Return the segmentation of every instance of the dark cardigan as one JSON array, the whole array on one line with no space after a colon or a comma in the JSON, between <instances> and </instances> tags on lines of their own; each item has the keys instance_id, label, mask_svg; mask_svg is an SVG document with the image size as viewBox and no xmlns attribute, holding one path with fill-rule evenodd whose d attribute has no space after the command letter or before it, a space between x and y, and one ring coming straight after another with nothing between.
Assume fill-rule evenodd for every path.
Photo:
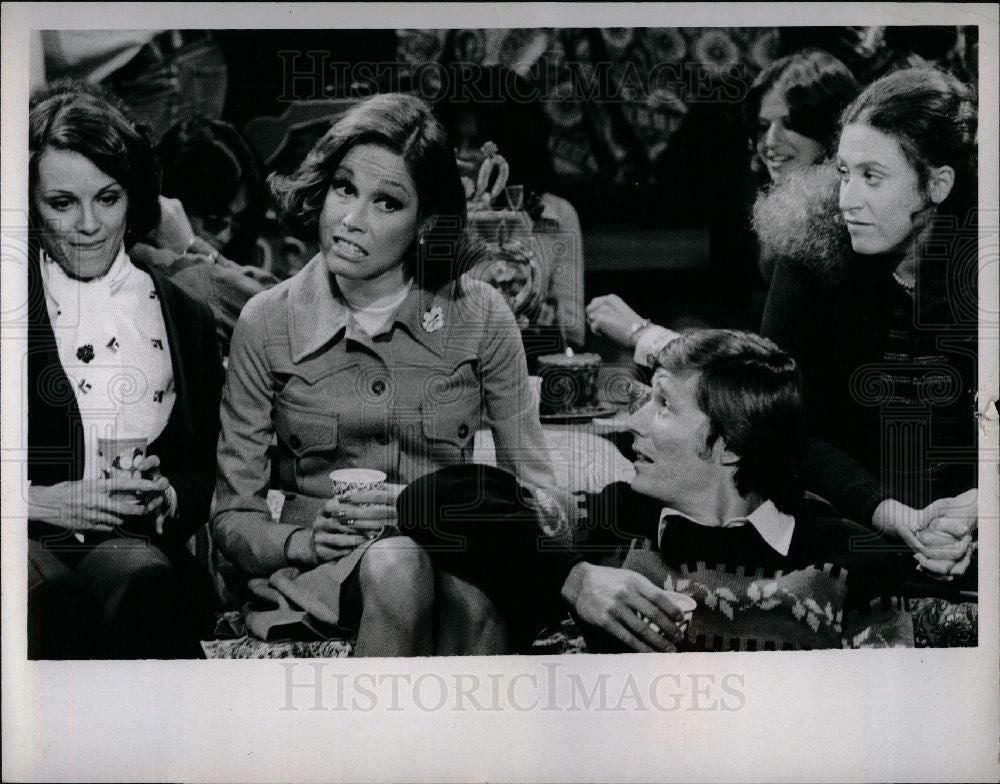
<instances>
[{"instance_id":1,"label":"dark cardigan","mask_svg":"<svg viewBox=\"0 0 1000 784\"><path fill-rule=\"evenodd\" d=\"M214 318L207 306L198 303L159 274L138 263L136 267L151 275L163 314L170 347L176 399L164 431L150 444L148 453L160 456L160 471L176 490L178 503L177 520L165 526L164 537L156 537L162 546L181 545L207 521L214 484L215 454L219 429L219 408L224 375L216 343ZM84 467L83 432L80 413L73 390L59 360L54 334L49 320L39 266L39 254L35 248L29 264L28 398L28 480L44 486L82 479ZM29 521L29 535L36 539L44 535L65 536L67 531L36 521Z\"/></svg>"},{"instance_id":2,"label":"dark cardigan","mask_svg":"<svg viewBox=\"0 0 1000 784\"><path fill-rule=\"evenodd\" d=\"M953 496L975 485L977 460L975 405L977 366L974 278L970 293L966 279L954 280L967 288L934 302L935 291L918 291L914 303L891 278L892 259L854 256L837 282L826 281L798 261L784 260L778 264L766 305L761 332L791 353L802 366L806 406L813 436L806 463L805 486L828 499L846 516L868 525L877 504L887 496L921 508L935 498ZM925 362L886 362L887 353L895 350L894 339L925 357ZM928 383L916 396L900 394L908 382L898 380L904 375L930 382L935 377L943 383ZM962 295L973 303L971 320L965 317Z\"/></svg>"},{"instance_id":3,"label":"dark cardigan","mask_svg":"<svg viewBox=\"0 0 1000 784\"><path fill-rule=\"evenodd\" d=\"M763 194L755 206L755 223L764 256L776 260L760 331L794 356L802 370L812 438L804 472L806 487L828 499L846 516L868 526L879 502L888 497L919 508L937 498L955 495L975 485L977 457L976 433L978 221L968 202L976 188L953 192L950 202L934 214L916 250L917 286L912 299L892 277L901 257L855 254L839 208L840 175L828 162L800 172Z\"/></svg>"}]
</instances>

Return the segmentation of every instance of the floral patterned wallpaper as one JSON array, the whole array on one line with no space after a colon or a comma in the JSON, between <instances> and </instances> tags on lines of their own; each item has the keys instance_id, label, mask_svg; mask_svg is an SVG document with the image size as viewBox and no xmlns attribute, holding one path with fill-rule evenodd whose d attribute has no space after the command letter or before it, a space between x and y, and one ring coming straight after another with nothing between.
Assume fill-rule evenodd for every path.
<instances>
[{"instance_id":1,"label":"floral patterned wallpaper","mask_svg":"<svg viewBox=\"0 0 1000 784\"><path fill-rule=\"evenodd\" d=\"M588 184L605 196L644 183L655 192L674 165L663 166L672 141L695 114L696 136L704 136L704 129L719 128L725 167L737 165L745 143L739 105L755 76L776 58L810 45L826 49L842 59L864 83L898 66L930 60L975 80L976 70L975 28L896 28L872 27L799 28L576 28L397 30L397 57L429 80L440 79L444 69L466 63L507 65L534 84L551 123L549 144L559 181L567 189L580 188L585 213ZM729 150L734 141L740 149Z\"/></svg>"}]
</instances>

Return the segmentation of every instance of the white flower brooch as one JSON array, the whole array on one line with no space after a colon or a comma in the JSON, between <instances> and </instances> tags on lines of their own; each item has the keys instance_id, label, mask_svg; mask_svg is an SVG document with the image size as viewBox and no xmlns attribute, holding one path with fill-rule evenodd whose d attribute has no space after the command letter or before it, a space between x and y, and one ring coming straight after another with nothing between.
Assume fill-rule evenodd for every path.
<instances>
[{"instance_id":1,"label":"white flower brooch","mask_svg":"<svg viewBox=\"0 0 1000 784\"><path fill-rule=\"evenodd\" d=\"M422 325L424 330L429 333L435 332L441 329L444 325L443 312L441 306L434 306L427 311L423 316L423 320Z\"/></svg>"}]
</instances>

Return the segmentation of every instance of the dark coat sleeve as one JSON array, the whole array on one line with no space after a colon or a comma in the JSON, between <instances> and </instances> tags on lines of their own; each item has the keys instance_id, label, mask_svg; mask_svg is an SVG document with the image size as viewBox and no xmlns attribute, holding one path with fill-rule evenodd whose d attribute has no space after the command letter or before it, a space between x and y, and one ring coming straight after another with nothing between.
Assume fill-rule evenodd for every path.
<instances>
[{"instance_id":1,"label":"dark coat sleeve","mask_svg":"<svg viewBox=\"0 0 1000 784\"><path fill-rule=\"evenodd\" d=\"M253 267L243 266L216 254L207 252L212 248L200 240L191 253L180 254L138 243L130 251L130 257L135 261L159 272L194 299L207 305L215 318L218 344L223 355L228 355L233 331L243 307L252 296L277 283L277 279L269 273Z\"/></svg>"},{"instance_id":2,"label":"dark coat sleeve","mask_svg":"<svg viewBox=\"0 0 1000 784\"><path fill-rule=\"evenodd\" d=\"M208 520L215 475L215 457L219 428L219 408L224 374L216 340L216 323L208 306L194 300L169 281L152 272L160 296L171 345L176 391L175 409L166 428L150 447L150 453L160 456L162 474L169 479L177 494L177 518L167 527L169 539L184 542Z\"/></svg>"},{"instance_id":3,"label":"dark coat sleeve","mask_svg":"<svg viewBox=\"0 0 1000 784\"><path fill-rule=\"evenodd\" d=\"M850 409L838 396L848 395L847 380L839 372L838 356L844 351L840 341L851 339L840 329L835 308L836 298L831 288L820 283L795 261L783 260L777 264L765 306L761 334L772 340L796 359L802 372L806 416L810 435L803 473L806 488L828 500L847 518L869 526L875 509L886 496L878 480L858 461L834 444L838 433L856 424L845 421Z\"/></svg>"}]
</instances>

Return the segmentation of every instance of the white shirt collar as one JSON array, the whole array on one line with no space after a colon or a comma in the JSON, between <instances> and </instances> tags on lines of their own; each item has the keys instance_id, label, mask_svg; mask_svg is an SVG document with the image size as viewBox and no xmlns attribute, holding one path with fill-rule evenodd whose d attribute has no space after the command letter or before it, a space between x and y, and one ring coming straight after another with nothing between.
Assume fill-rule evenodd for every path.
<instances>
[{"instance_id":1,"label":"white shirt collar","mask_svg":"<svg viewBox=\"0 0 1000 784\"><path fill-rule=\"evenodd\" d=\"M747 516L726 520L720 527L724 528L741 526L748 523L753 526L769 546L783 556L788 555L796 521L793 516L780 512L771 500L766 500ZM666 518L671 515L679 515L699 525L706 525L684 513L666 506L661 512L658 533L658 541L661 540L666 526Z\"/></svg>"}]
</instances>

